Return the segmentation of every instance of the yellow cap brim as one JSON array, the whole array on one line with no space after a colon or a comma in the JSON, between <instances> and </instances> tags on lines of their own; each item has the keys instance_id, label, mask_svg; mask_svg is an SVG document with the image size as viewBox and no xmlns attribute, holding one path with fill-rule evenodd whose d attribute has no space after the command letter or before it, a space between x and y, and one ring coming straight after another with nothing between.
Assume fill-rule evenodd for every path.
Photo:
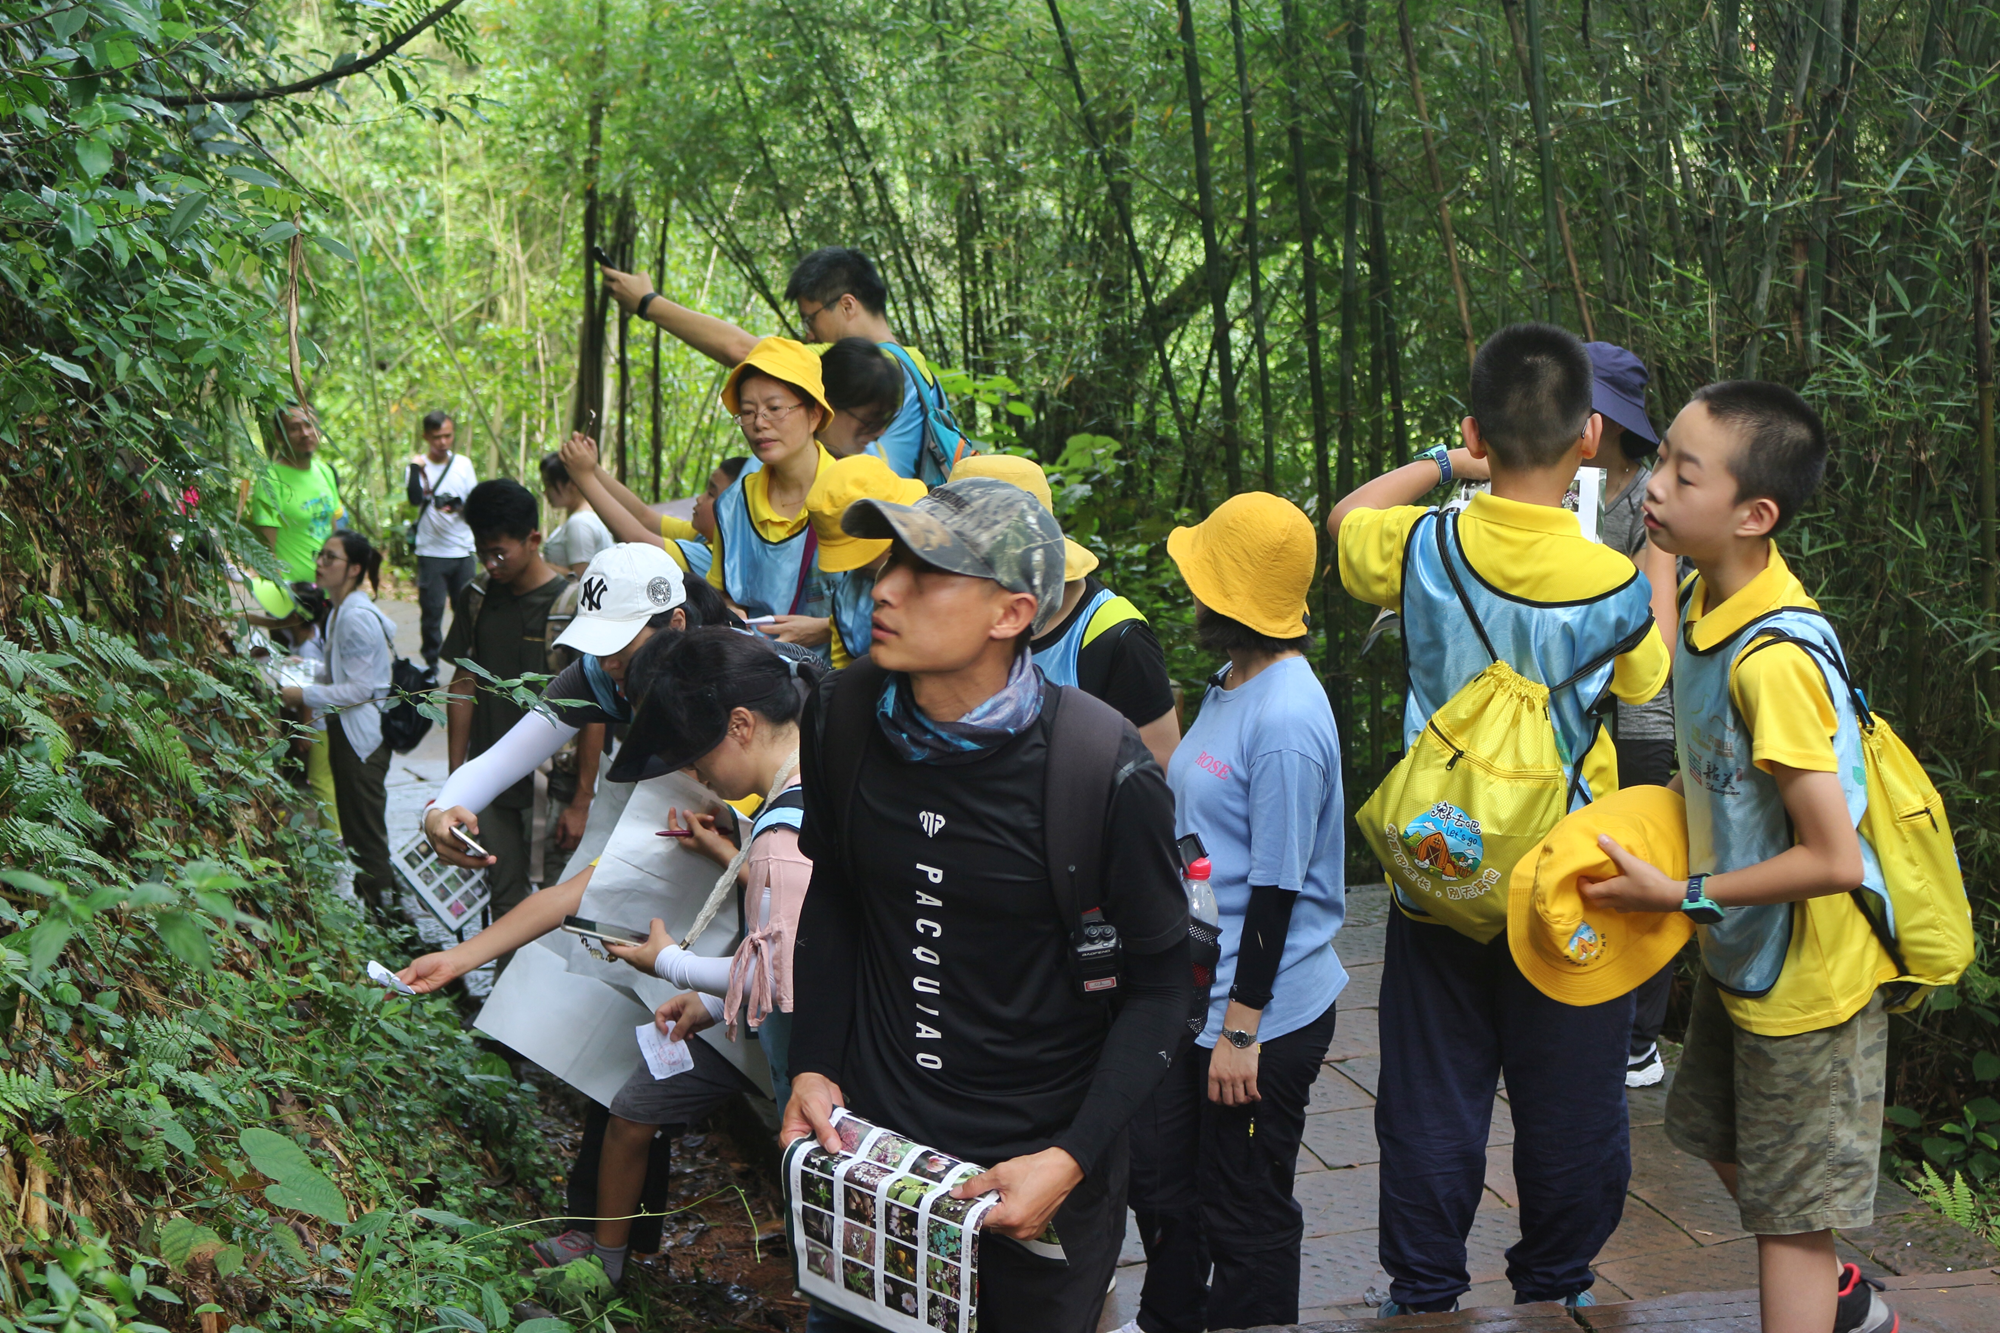
<instances>
[{"instance_id":1,"label":"yellow cap brim","mask_svg":"<svg viewBox=\"0 0 2000 1333\"><path fill-rule=\"evenodd\" d=\"M1686 870L1684 806L1677 795L1662 787L1627 787L1573 813L1516 864L1509 883L1507 942L1519 970L1539 991L1563 1004L1584 1006L1608 1002L1629 993L1667 965L1693 935L1693 924L1684 913L1624 913L1583 904L1578 879L1605 880L1619 873L1608 855L1580 840L1594 844L1597 832L1608 832L1638 855L1656 857L1667 874L1682 878ZM1634 846L1633 828L1642 820L1661 830L1656 849ZM1595 944L1593 955L1579 959L1566 950L1584 925Z\"/></svg>"},{"instance_id":2,"label":"yellow cap brim","mask_svg":"<svg viewBox=\"0 0 2000 1333\"><path fill-rule=\"evenodd\" d=\"M1085 577L1099 567L1101 561L1095 554L1072 539L1064 537L1065 562L1064 582L1073 582Z\"/></svg>"},{"instance_id":3,"label":"yellow cap brim","mask_svg":"<svg viewBox=\"0 0 2000 1333\"><path fill-rule=\"evenodd\" d=\"M887 552L893 543L885 540L857 538L843 533L836 539L821 536L817 549L817 559L820 570L827 573L841 573L863 568Z\"/></svg>"}]
</instances>

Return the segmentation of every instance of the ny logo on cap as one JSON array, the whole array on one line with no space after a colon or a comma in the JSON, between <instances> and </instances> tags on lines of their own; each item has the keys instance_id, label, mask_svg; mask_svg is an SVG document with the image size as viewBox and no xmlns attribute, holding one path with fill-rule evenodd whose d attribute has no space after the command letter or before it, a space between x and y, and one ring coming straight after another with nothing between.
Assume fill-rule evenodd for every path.
<instances>
[{"instance_id":1,"label":"ny logo on cap","mask_svg":"<svg viewBox=\"0 0 2000 1333\"><path fill-rule=\"evenodd\" d=\"M585 611L601 611L604 598L608 590L608 582L603 576L593 576L584 580L580 594L580 608Z\"/></svg>"},{"instance_id":2,"label":"ny logo on cap","mask_svg":"<svg viewBox=\"0 0 2000 1333\"><path fill-rule=\"evenodd\" d=\"M922 811L919 816L920 823L929 837L934 838L939 830L945 825L946 821L943 816L929 811Z\"/></svg>"}]
</instances>

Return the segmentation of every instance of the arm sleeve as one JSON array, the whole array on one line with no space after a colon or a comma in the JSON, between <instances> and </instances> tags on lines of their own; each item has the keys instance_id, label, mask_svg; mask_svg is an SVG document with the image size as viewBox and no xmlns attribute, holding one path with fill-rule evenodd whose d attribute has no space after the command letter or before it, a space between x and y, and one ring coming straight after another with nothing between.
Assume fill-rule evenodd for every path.
<instances>
[{"instance_id":1,"label":"arm sleeve","mask_svg":"<svg viewBox=\"0 0 2000 1333\"><path fill-rule=\"evenodd\" d=\"M406 496L408 503L414 506L423 506L425 499L422 488L422 464L411 463L406 466Z\"/></svg>"},{"instance_id":2,"label":"arm sleeve","mask_svg":"<svg viewBox=\"0 0 2000 1333\"><path fill-rule=\"evenodd\" d=\"M1839 724L1823 671L1805 650L1791 644L1780 644L1741 658L1731 676L1731 696L1753 737L1752 761L1768 773L1775 763L1807 771L1836 772L1840 769L1831 740Z\"/></svg>"},{"instance_id":3,"label":"arm sleeve","mask_svg":"<svg viewBox=\"0 0 2000 1333\"><path fill-rule=\"evenodd\" d=\"M1104 1150L1157 1086L1182 1040L1193 981L1186 921L1186 901L1173 844L1173 801L1160 770L1134 732L1127 729L1119 756L1124 776L1114 791L1106 832L1106 846L1120 849L1104 906L1124 941L1123 1001L1104 1043L1089 1090L1069 1128L1055 1140L1088 1173Z\"/></svg>"},{"instance_id":4,"label":"arm sleeve","mask_svg":"<svg viewBox=\"0 0 2000 1333\"><path fill-rule=\"evenodd\" d=\"M1369 604L1399 610L1404 547L1413 525L1427 510L1418 506L1399 506L1382 510L1356 509L1345 516L1338 530L1338 559L1341 582L1350 596Z\"/></svg>"},{"instance_id":5,"label":"arm sleeve","mask_svg":"<svg viewBox=\"0 0 2000 1333\"><path fill-rule=\"evenodd\" d=\"M1273 886L1252 886L1242 928L1231 998L1253 1009L1262 1010L1270 1003L1289 928L1290 917L1299 894Z\"/></svg>"},{"instance_id":6,"label":"arm sleeve","mask_svg":"<svg viewBox=\"0 0 2000 1333\"><path fill-rule=\"evenodd\" d=\"M577 734L578 728L561 723L538 710L527 714L487 750L469 760L449 776L434 803L443 808L458 806L477 812L551 756Z\"/></svg>"},{"instance_id":7,"label":"arm sleeve","mask_svg":"<svg viewBox=\"0 0 2000 1333\"><path fill-rule=\"evenodd\" d=\"M1101 1154L1149 1097L1170 1066L1172 1055L1185 1037L1185 1021L1193 978L1187 933L1183 928L1174 944L1153 953L1125 952L1123 984L1124 999L1104 1044L1089 1090L1071 1125L1051 1145L1066 1150L1086 1173L1093 1170Z\"/></svg>"},{"instance_id":8,"label":"arm sleeve","mask_svg":"<svg viewBox=\"0 0 2000 1333\"><path fill-rule=\"evenodd\" d=\"M1616 659L1610 688L1617 698L1627 703L1644 703L1657 695L1669 679L1671 660L1658 626L1654 624L1639 645Z\"/></svg>"},{"instance_id":9,"label":"arm sleeve","mask_svg":"<svg viewBox=\"0 0 2000 1333\"><path fill-rule=\"evenodd\" d=\"M660 514L659 519L659 531L662 539L668 541L691 540L700 540L700 534L690 521L668 514Z\"/></svg>"},{"instance_id":10,"label":"arm sleeve","mask_svg":"<svg viewBox=\"0 0 2000 1333\"><path fill-rule=\"evenodd\" d=\"M700 991L706 996L726 996L734 956L710 957L692 954L675 945L662 950L655 960L654 969L656 976L684 989Z\"/></svg>"},{"instance_id":11,"label":"arm sleeve","mask_svg":"<svg viewBox=\"0 0 2000 1333\"><path fill-rule=\"evenodd\" d=\"M806 804L798 849L813 861L811 883L801 910L793 948L794 1024L788 1059L792 1078L809 1071L839 1081L853 1014L858 902L844 871L844 859L830 843L839 836L837 808L825 783L819 723L832 684L824 685L809 699L801 724L801 776Z\"/></svg>"}]
</instances>

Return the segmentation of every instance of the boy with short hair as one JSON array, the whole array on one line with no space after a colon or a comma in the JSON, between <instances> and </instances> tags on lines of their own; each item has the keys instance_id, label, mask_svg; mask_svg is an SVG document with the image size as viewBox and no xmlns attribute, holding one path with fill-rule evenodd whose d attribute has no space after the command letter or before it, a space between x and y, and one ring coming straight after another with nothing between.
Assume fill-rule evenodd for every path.
<instances>
[{"instance_id":1,"label":"boy with short hair","mask_svg":"<svg viewBox=\"0 0 2000 1333\"><path fill-rule=\"evenodd\" d=\"M1738 380L1703 387L1673 422L1644 506L1647 528L1658 547L1691 560L1699 574L1683 593L1683 647L1674 664L1677 742L1688 813L1691 876L1684 884L1602 839L1623 874L1583 891L1594 902L1627 911L1686 911L1697 923L1704 964L1666 1117L1669 1138L1681 1149L1709 1160L1738 1201L1743 1227L1757 1236L1763 1333L1888 1333L1897 1319L1856 1267L1836 1259L1833 1231L1872 1222L1885 1074L1886 1016L1878 987L1898 973L1850 891L1884 887L1855 827L1868 803L1859 728L1847 690L1832 687L1815 652L1776 633L1813 641L1838 656L1838 641L1772 540L1818 488L1828 448L1820 418L1795 392L1776 384Z\"/></svg>"},{"instance_id":2,"label":"boy with short hair","mask_svg":"<svg viewBox=\"0 0 2000 1333\"><path fill-rule=\"evenodd\" d=\"M566 623L576 607L566 596L575 580L542 559L538 506L533 494L515 480L504 478L479 483L468 495L463 509L483 571L453 599L453 620L441 655L453 663L466 658L502 681L551 672L552 617ZM493 916L497 918L528 895L534 796L532 774L509 787L478 813L481 844L497 859L489 869ZM453 771L503 737L527 713L508 693L479 682L473 672L460 667L452 679L447 696L448 765Z\"/></svg>"},{"instance_id":3,"label":"boy with short hair","mask_svg":"<svg viewBox=\"0 0 2000 1333\"><path fill-rule=\"evenodd\" d=\"M1580 342L1559 327L1528 323L1501 329L1479 349L1473 365L1460 450L1443 448L1368 483L1340 502L1330 517L1344 587L1360 601L1401 610L1410 676L1404 727L1406 745L1417 740L1435 711L1494 661L1484 644L1529 681L1558 685L1592 661L1600 665L1549 697L1549 712L1563 755L1581 770L1584 800L1616 789L1616 765L1590 709L1603 690L1634 703L1652 697L1668 675L1667 651L1652 621L1647 583L1623 555L1587 539L1561 502L1580 464L1597 452L1603 419L1592 411L1592 363ZM1450 1310L1469 1287L1465 1245L1486 1177L1488 1128L1499 1074L1504 1070L1516 1134L1513 1152L1522 1240L1508 1251L1508 1275L1519 1300L1592 1304L1590 1263L1620 1221L1630 1164L1624 1073L1632 999L1580 1007L1549 1000L1520 974L1503 934L1484 943L1443 924L1399 891L1388 928L1381 1005L1382 1062L1375 1117L1380 1152L1380 1260L1393 1281L1382 1315ZM1453 523L1412 503L1453 476L1492 480ZM1466 612L1475 607L1483 637Z\"/></svg>"}]
</instances>

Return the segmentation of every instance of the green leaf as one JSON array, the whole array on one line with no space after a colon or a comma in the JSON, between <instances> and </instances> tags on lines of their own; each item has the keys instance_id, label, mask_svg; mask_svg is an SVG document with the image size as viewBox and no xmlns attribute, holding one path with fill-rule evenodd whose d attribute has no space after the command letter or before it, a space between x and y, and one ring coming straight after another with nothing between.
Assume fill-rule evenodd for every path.
<instances>
[{"instance_id":1,"label":"green leaf","mask_svg":"<svg viewBox=\"0 0 2000 1333\"><path fill-rule=\"evenodd\" d=\"M471 1219L445 1211L423 1208L412 1210L413 1216L463 1232L464 1231L483 1229L481 1224Z\"/></svg>"},{"instance_id":2,"label":"green leaf","mask_svg":"<svg viewBox=\"0 0 2000 1333\"><path fill-rule=\"evenodd\" d=\"M2000 1120L2000 1103L1991 1098L1982 1097L1967 1104L1966 1109L1968 1115L1976 1117L1979 1122L1990 1124Z\"/></svg>"},{"instance_id":3,"label":"green leaf","mask_svg":"<svg viewBox=\"0 0 2000 1333\"><path fill-rule=\"evenodd\" d=\"M385 1209L376 1209L365 1214L350 1224L343 1228L342 1236L365 1237L374 1234L386 1228L393 1219L393 1213Z\"/></svg>"},{"instance_id":4,"label":"green leaf","mask_svg":"<svg viewBox=\"0 0 2000 1333\"><path fill-rule=\"evenodd\" d=\"M195 221L210 203L210 196L205 192L198 191L190 194L180 200L167 221L165 232L166 240L173 241Z\"/></svg>"},{"instance_id":5,"label":"green leaf","mask_svg":"<svg viewBox=\"0 0 2000 1333\"><path fill-rule=\"evenodd\" d=\"M190 1261L223 1248L223 1243L218 1234L211 1229L185 1218L172 1218L161 1229L158 1241L159 1256L176 1270L184 1269Z\"/></svg>"},{"instance_id":6,"label":"green leaf","mask_svg":"<svg viewBox=\"0 0 2000 1333\"><path fill-rule=\"evenodd\" d=\"M92 182L100 179L108 173L113 164L113 151L109 142L103 138L95 135L74 144L74 150L79 165Z\"/></svg>"},{"instance_id":7,"label":"green leaf","mask_svg":"<svg viewBox=\"0 0 2000 1333\"><path fill-rule=\"evenodd\" d=\"M319 1169L300 1145L289 1136L262 1127L250 1127L239 1132L239 1143L255 1169L274 1180L283 1181L299 1175L320 1174Z\"/></svg>"},{"instance_id":8,"label":"green leaf","mask_svg":"<svg viewBox=\"0 0 2000 1333\"><path fill-rule=\"evenodd\" d=\"M254 168L238 164L232 164L223 169L223 175L251 184L274 189L284 188L281 182L275 178Z\"/></svg>"},{"instance_id":9,"label":"green leaf","mask_svg":"<svg viewBox=\"0 0 2000 1333\"><path fill-rule=\"evenodd\" d=\"M339 240L321 233L316 233L311 236L312 241L344 261L352 263L355 259L353 252Z\"/></svg>"},{"instance_id":10,"label":"green leaf","mask_svg":"<svg viewBox=\"0 0 2000 1333\"><path fill-rule=\"evenodd\" d=\"M174 956L202 971L212 968L212 947L205 930L197 919L187 912L174 910L159 913L153 920L154 927L162 941Z\"/></svg>"},{"instance_id":11,"label":"green leaf","mask_svg":"<svg viewBox=\"0 0 2000 1333\"><path fill-rule=\"evenodd\" d=\"M245 1261L245 1252L242 1247L233 1244L225 1246L213 1255L213 1263L218 1274L224 1278L231 1277L242 1268Z\"/></svg>"},{"instance_id":12,"label":"green leaf","mask_svg":"<svg viewBox=\"0 0 2000 1333\"><path fill-rule=\"evenodd\" d=\"M512 1333L572 1333L571 1326L561 1318L543 1317L524 1322L516 1326Z\"/></svg>"},{"instance_id":13,"label":"green leaf","mask_svg":"<svg viewBox=\"0 0 2000 1333\"><path fill-rule=\"evenodd\" d=\"M1904 1128L1915 1129L1921 1128L1923 1123L1922 1118L1918 1113L1906 1107L1898 1105L1884 1107L1884 1115L1886 1119Z\"/></svg>"},{"instance_id":14,"label":"green leaf","mask_svg":"<svg viewBox=\"0 0 2000 1333\"><path fill-rule=\"evenodd\" d=\"M191 1161L197 1157L197 1146L193 1138L182 1124L171 1113L167 1113L159 1124L159 1134Z\"/></svg>"},{"instance_id":15,"label":"green leaf","mask_svg":"<svg viewBox=\"0 0 2000 1333\"><path fill-rule=\"evenodd\" d=\"M73 927L64 922L46 921L33 929L29 939L28 958L31 972L44 972L53 964L73 935Z\"/></svg>"},{"instance_id":16,"label":"green leaf","mask_svg":"<svg viewBox=\"0 0 2000 1333\"><path fill-rule=\"evenodd\" d=\"M269 1233L269 1249L283 1259L302 1269L310 1266L310 1259L296 1233L286 1224L279 1222L272 1227Z\"/></svg>"},{"instance_id":17,"label":"green leaf","mask_svg":"<svg viewBox=\"0 0 2000 1333\"><path fill-rule=\"evenodd\" d=\"M94 243L98 234L97 225L85 207L75 200L65 200L59 211L59 218L69 237L74 248L80 251L87 249Z\"/></svg>"},{"instance_id":18,"label":"green leaf","mask_svg":"<svg viewBox=\"0 0 2000 1333\"><path fill-rule=\"evenodd\" d=\"M278 220L262 231L257 238L259 244L267 244L287 240L298 234L298 227L288 220Z\"/></svg>"},{"instance_id":19,"label":"green leaf","mask_svg":"<svg viewBox=\"0 0 2000 1333\"><path fill-rule=\"evenodd\" d=\"M441 1323L450 1327L467 1330L467 1333L487 1333L486 1323L470 1313L454 1306L441 1305L434 1308Z\"/></svg>"},{"instance_id":20,"label":"green leaf","mask_svg":"<svg viewBox=\"0 0 2000 1333\"><path fill-rule=\"evenodd\" d=\"M1965 1153L1965 1145L1954 1140L1933 1136L1922 1139L1922 1148L1926 1156L1942 1164L1951 1164Z\"/></svg>"},{"instance_id":21,"label":"green leaf","mask_svg":"<svg viewBox=\"0 0 2000 1333\"><path fill-rule=\"evenodd\" d=\"M344 1196L332 1181L316 1170L306 1174L295 1175L265 1189L265 1198L275 1207L292 1209L344 1226L348 1220L348 1212Z\"/></svg>"},{"instance_id":22,"label":"green leaf","mask_svg":"<svg viewBox=\"0 0 2000 1333\"><path fill-rule=\"evenodd\" d=\"M2000 1078L2000 1054L1983 1050L1974 1054L1972 1067L1974 1079L1983 1082L1990 1082Z\"/></svg>"}]
</instances>

